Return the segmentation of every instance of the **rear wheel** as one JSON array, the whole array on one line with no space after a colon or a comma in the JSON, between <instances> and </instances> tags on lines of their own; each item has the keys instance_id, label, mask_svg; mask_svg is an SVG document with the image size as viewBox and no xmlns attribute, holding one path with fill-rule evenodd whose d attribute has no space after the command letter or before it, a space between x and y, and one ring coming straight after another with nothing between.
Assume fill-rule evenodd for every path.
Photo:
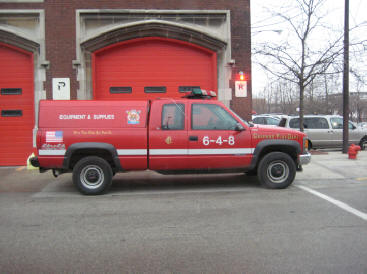
<instances>
[{"instance_id":1,"label":"rear wheel","mask_svg":"<svg viewBox=\"0 0 367 274\"><path fill-rule=\"evenodd\" d=\"M83 158L77 162L73 169L73 182L76 186L80 192L86 195L96 195L101 194L106 191L110 186L112 182L113 173L111 167L107 161L102 158L95 156L90 156Z\"/></svg>"},{"instance_id":2,"label":"rear wheel","mask_svg":"<svg viewBox=\"0 0 367 274\"><path fill-rule=\"evenodd\" d=\"M271 152L263 157L260 162L258 168L258 177L261 184L269 188L276 189L280 189L288 187L293 181L295 177L296 173L296 165L294 161L288 154L281 152Z\"/></svg>"}]
</instances>

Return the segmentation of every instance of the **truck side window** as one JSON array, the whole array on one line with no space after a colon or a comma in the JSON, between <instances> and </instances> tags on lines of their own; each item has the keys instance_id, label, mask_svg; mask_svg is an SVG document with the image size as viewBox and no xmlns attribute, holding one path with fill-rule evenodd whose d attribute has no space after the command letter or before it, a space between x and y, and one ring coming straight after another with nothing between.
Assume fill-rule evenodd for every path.
<instances>
[{"instance_id":1,"label":"truck side window","mask_svg":"<svg viewBox=\"0 0 367 274\"><path fill-rule=\"evenodd\" d=\"M162 110L162 124L161 128L164 130L183 130L185 127L184 120L185 122L185 108L184 104L164 104Z\"/></svg>"},{"instance_id":2,"label":"truck side window","mask_svg":"<svg viewBox=\"0 0 367 274\"><path fill-rule=\"evenodd\" d=\"M234 130L238 122L235 118L224 109L218 105L212 104L192 104L192 118L191 116L192 121L191 125L193 130Z\"/></svg>"}]
</instances>

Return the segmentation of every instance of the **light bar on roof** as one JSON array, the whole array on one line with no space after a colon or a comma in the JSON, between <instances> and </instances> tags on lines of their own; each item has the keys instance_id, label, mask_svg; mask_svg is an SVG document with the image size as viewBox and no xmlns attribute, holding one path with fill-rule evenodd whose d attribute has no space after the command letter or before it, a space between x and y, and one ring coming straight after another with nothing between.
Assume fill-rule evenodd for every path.
<instances>
[{"instance_id":1,"label":"light bar on roof","mask_svg":"<svg viewBox=\"0 0 367 274\"><path fill-rule=\"evenodd\" d=\"M201 89L195 88L190 92L185 95L185 97L190 98L208 98L217 97L217 96L216 92L212 91L209 91Z\"/></svg>"}]
</instances>

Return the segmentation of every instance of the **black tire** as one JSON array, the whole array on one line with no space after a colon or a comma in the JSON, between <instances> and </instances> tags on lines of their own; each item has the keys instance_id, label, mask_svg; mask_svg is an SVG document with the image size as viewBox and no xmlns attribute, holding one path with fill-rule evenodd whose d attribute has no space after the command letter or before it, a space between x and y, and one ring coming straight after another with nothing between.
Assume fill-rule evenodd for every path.
<instances>
[{"instance_id":1,"label":"black tire","mask_svg":"<svg viewBox=\"0 0 367 274\"><path fill-rule=\"evenodd\" d=\"M367 147L367 137L363 137L360 142L359 146L361 147L361 150L365 150Z\"/></svg>"},{"instance_id":2,"label":"black tire","mask_svg":"<svg viewBox=\"0 0 367 274\"><path fill-rule=\"evenodd\" d=\"M308 143L309 145L308 150L309 150L313 149L312 144L312 143L308 138Z\"/></svg>"},{"instance_id":3,"label":"black tire","mask_svg":"<svg viewBox=\"0 0 367 274\"><path fill-rule=\"evenodd\" d=\"M257 176L257 171L255 168L254 170L250 170L245 172L246 176Z\"/></svg>"},{"instance_id":4,"label":"black tire","mask_svg":"<svg viewBox=\"0 0 367 274\"><path fill-rule=\"evenodd\" d=\"M108 190L112 182L113 173L111 167L107 161L99 157L95 156L89 156L79 160L76 164L73 169L73 182L77 188L82 194L89 195L98 195L103 193Z\"/></svg>"},{"instance_id":5,"label":"black tire","mask_svg":"<svg viewBox=\"0 0 367 274\"><path fill-rule=\"evenodd\" d=\"M258 166L258 178L261 184L267 188L278 189L282 189L288 187L294 180L296 173L296 165L294 161L288 154L281 152L271 152L263 157L260 162Z\"/></svg>"}]
</instances>

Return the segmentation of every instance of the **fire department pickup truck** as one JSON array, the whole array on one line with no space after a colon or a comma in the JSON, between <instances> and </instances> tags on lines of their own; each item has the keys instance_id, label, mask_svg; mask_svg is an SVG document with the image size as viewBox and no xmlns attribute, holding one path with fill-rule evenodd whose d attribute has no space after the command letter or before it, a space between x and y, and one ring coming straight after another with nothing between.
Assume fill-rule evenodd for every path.
<instances>
[{"instance_id":1,"label":"fire department pickup truck","mask_svg":"<svg viewBox=\"0 0 367 274\"><path fill-rule=\"evenodd\" d=\"M37 134L37 147L36 156L30 159L32 165L39 168L41 172L52 170L55 176L72 171L73 182L81 193L89 195L104 193L109 188L115 173L150 169L163 174L186 173L195 173L242 172L256 174L263 185L270 188L285 188L293 182L297 170L301 170L301 165L309 163L311 157L307 149L307 138L305 134L298 131L272 126L252 125L243 120L220 102L200 91L191 93L184 98L170 99L111 101L41 101L39 108L39 128Z\"/></svg>"}]
</instances>

